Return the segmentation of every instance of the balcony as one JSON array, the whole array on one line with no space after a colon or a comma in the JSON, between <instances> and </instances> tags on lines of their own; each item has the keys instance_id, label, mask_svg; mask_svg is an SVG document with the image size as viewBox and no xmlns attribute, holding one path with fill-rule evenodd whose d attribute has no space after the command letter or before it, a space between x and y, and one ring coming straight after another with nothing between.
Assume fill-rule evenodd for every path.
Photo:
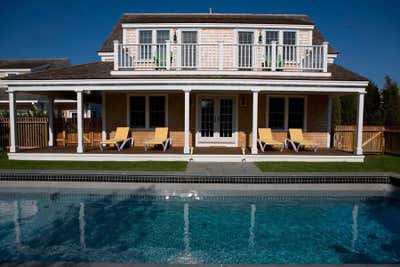
<instances>
[{"instance_id":1,"label":"balcony","mask_svg":"<svg viewBox=\"0 0 400 267\"><path fill-rule=\"evenodd\" d=\"M222 43L212 44L198 43L194 44L184 43L175 43L167 42L163 44L122 44L114 40L114 72L149 71L211 71L215 72L238 71L270 73L275 74L281 73L300 74L309 73L319 75L316 73L327 73L327 60L328 44L303 46L305 45L283 45L273 42L267 45L263 44L232 44Z\"/></svg>"}]
</instances>

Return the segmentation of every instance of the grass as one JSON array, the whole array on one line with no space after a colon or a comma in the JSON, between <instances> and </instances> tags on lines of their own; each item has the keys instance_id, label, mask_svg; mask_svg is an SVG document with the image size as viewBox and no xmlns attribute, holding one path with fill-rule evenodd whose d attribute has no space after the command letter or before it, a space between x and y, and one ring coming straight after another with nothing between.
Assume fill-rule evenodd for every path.
<instances>
[{"instance_id":1,"label":"grass","mask_svg":"<svg viewBox=\"0 0 400 267\"><path fill-rule=\"evenodd\" d=\"M259 162L255 164L264 172L395 172L400 173L400 156L380 155L370 155L365 157L366 158L364 163L347 163L343 162L331 163L318 163L296 162Z\"/></svg>"},{"instance_id":2,"label":"grass","mask_svg":"<svg viewBox=\"0 0 400 267\"><path fill-rule=\"evenodd\" d=\"M76 161L32 161L26 160L22 161L16 160L9 160L6 153L4 152L0 154L0 169L16 169L25 170L29 169L42 170L56 169L69 170L86 170L109 171L186 171L187 162L183 162L179 161L175 162L155 162L151 161L135 162L106 162L92 161L88 162Z\"/></svg>"}]
</instances>

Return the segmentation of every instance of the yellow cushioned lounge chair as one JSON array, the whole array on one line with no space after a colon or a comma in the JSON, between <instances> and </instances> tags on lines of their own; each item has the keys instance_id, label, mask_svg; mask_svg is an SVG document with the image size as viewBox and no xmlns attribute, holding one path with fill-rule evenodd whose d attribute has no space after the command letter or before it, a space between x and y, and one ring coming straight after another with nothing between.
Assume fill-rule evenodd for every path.
<instances>
[{"instance_id":1,"label":"yellow cushioned lounge chair","mask_svg":"<svg viewBox=\"0 0 400 267\"><path fill-rule=\"evenodd\" d=\"M302 129L298 128L291 128L293 129L289 129L289 133L290 137L287 141L291 143L295 151L297 152L302 148L310 148L315 152L317 151L318 147L319 146L315 143L311 141L304 139Z\"/></svg>"},{"instance_id":2,"label":"yellow cushioned lounge chair","mask_svg":"<svg viewBox=\"0 0 400 267\"><path fill-rule=\"evenodd\" d=\"M168 131L169 133L168 127L164 127L162 128L155 128L154 138L150 140L145 142L144 145L145 151L147 151L150 146L152 146L161 145L163 148L164 153L168 147L171 143L171 138L168 138Z\"/></svg>"},{"instance_id":3,"label":"yellow cushioned lounge chair","mask_svg":"<svg viewBox=\"0 0 400 267\"><path fill-rule=\"evenodd\" d=\"M117 127L116 132L114 138L113 138L100 142L100 149L103 150L103 147L109 145L115 146L118 150L119 151L121 151L123 149L127 142L131 141L131 145L133 145L133 138L129 136L130 130L130 128L128 127Z\"/></svg>"},{"instance_id":4,"label":"yellow cushioned lounge chair","mask_svg":"<svg viewBox=\"0 0 400 267\"><path fill-rule=\"evenodd\" d=\"M276 147L280 149L280 151L283 151L284 145L284 143L276 140L272 137L272 133L271 128L259 128L258 131L259 139L257 139L257 141L262 152L264 152L267 146Z\"/></svg>"}]
</instances>

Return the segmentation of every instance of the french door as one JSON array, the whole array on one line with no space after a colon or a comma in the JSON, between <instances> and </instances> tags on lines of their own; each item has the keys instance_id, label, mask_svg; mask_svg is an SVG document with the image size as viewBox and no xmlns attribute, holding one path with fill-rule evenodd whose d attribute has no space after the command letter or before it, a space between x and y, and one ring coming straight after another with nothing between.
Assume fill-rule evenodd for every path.
<instances>
[{"instance_id":1,"label":"french door","mask_svg":"<svg viewBox=\"0 0 400 267\"><path fill-rule=\"evenodd\" d=\"M199 97L198 104L198 122L197 141L197 145L202 146L212 145L217 146L227 146L234 145L236 140L236 125L235 120L236 114L236 99L232 96L209 96L205 97Z\"/></svg>"}]
</instances>

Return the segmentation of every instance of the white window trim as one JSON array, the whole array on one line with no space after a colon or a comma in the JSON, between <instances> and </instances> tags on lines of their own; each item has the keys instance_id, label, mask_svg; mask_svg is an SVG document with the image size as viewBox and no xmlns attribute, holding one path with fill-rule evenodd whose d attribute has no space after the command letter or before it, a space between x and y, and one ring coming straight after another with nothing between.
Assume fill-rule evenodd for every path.
<instances>
[{"instance_id":1,"label":"white window trim","mask_svg":"<svg viewBox=\"0 0 400 267\"><path fill-rule=\"evenodd\" d=\"M155 55L155 46L152 46L152 49L151 54L152 58L148 59L141 59L140 54L140 41L139 43L140 37L140 31L152 31L152 43L150 44L154 45L157 44L157 31L164 31L168 30L169 32L169 41L172 42L173 42L173 29L169 28L138 28L140 29L136 29L136 43L138 46L137 53L137 57L139 62L148 62L153 60L153 56ZM123 41L124 39L124 44L128 44L130 43L126 43L126 37L124 37L126 34L126 32L124 32Z\"/></svg>"},{"instance_id":2,"label":"white window trim","mask_svg":"<svg viewBox=\"0 0 400 267\"><path fill-rule=\"evenodd\" d=\"M182 32L197 32L197 44L201 44L202 42L201 33L201 29L199 28L178 28L180 29L176 29L177 40L177 44L182 44ZM200 47L198 47L196 54L196 67L201 68L201 62L200 51ZM179 59L182 59L182 51L181 47L178 47L177 49L177 53L179 53ZM179 66L182 65L182 62L177 62Z\"/></svg>"},{"instance_id":3,"label":"white window trim","mask_svg":"<svg viewBox=\"0 0 400 267\"><path fill-rule=\"evenodd\" d=\"M307 125L308 97L305 95L267 95L266 98L266 127L270 128L269 127L269 108L270 98L284 98L285 107L284 108L284 128L282 129L271 129L274 131L288 131L289 127L288 128L289 120L289 99L292 98L304 98L304 106L303 125L302 129L307 132Z\"/></svg>"},{"instance_id":4,"label":"white window trim","mask_svg":"<svg viewBox=\"0 0 400 267\"><path fill-rule=\"evenodd\" d=\"M127 94L126 101L127 105L127 126L133 129L138 130L150 130L156 128L154 127L150 127L150 102L149 100L150 96L164 96L165 98L165 126L163 127L168 127L168 94L149 94L137 93L133 93L131 94ZM132 96L141 96L145 97L145 127L140 127L134 128L136 127L131 127L130 122L130 97Z\"/></svg>"}]
</instances>

